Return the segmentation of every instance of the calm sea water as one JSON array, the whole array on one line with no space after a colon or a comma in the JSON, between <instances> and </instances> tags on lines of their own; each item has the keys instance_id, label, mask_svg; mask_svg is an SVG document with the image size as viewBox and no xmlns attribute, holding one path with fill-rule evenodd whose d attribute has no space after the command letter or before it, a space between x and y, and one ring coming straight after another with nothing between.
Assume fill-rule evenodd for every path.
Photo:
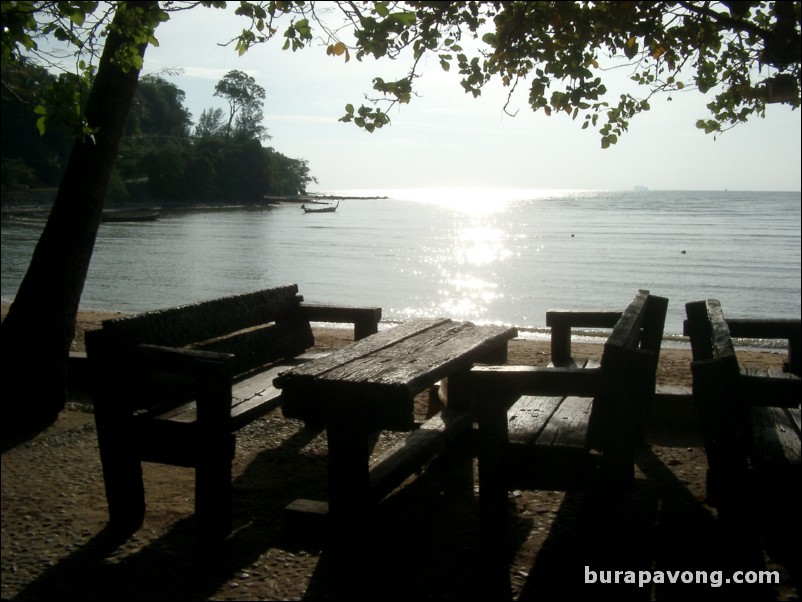
<instances>
[{"instance_id":1,"label":"calm sea water","mask_svg":"<svg viewBox=\"0 0 802 602\"><path fill-rule=\"evenodd\" d=\"M258 209L166 210L156 222L103 224L101 228L81 306L137 312L292 282L297 283L308 301L381 306L387 321L429 315L542 328L547 308L623 308L639 287L670 298L667 333L681 333L685 302L710 297L719 298L730 317L800 317L800 192L730 192L470 190L434 190L351 191L358 196L386 195L390 198L342 200L336 213L306 214L294 204ZM4 220L2 226L2 299L14 298L42 225L18 220Z\"/></svg>"}]
</instances>

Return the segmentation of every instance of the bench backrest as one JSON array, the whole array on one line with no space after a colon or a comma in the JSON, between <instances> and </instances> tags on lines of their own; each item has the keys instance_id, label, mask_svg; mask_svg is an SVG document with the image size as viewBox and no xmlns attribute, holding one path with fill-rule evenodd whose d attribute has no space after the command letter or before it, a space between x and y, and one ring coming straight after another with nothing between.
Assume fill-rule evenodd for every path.
<instances>
[{"instance_id":1,"label":"bench backrest","mask_svg":"<svg viewBox=\"0 0 802 602\"><path fill-rule=\"evenodd\" d=\"M613 379L631 379L636 372L640 378L647 380L643 383L653 394L668 303L668 299L650 294L648 290L640 290L621 315L604 345L604 349L601 361L602 370ZM620 385L631 386L624 383Z\"/></svg>"},{"instance_id":2,"label":"bench backrest","mask_svg":"<svg viewBox=\"0 0 802 602\"><path fill-rule=\"evenodd\" d=\"M603 392L594 402L591 442L601 441L601 448L607 449L635 439L642 434L655 392L657 367L669 299L652 295L646 290L640 290L618 320L604 346L601 364L604 383Z\"/></svg>"},{"instance_id":3,"label":"bench backrest","mask_svg":"<svg viewBox=\"0 0 802 602\"><path fill-rule=\"evenodd\" d=\"M668 299L650 294L648 290L639 290L636 296L624 311L614 326L611 334L605 344L605 351L614 348L623 348L636 349L652 353L659 357L660 350L668 304Z\"/></svg>"},{"instance_id":4,"label":"bench backrest","mask_svg":"<svg viewBox=\"0 0 802 602\"><path fill-rule=\"evenodd\" d=\"M102 337L103 349L123 349L145 344L228 353L235 355L233 369L236 374L277 360L298 355L315 344L310 324L299 309L302 298L298 294L297 284L280 287L261 290L104 321L99 335L93 333L91 338Z\"/></svg>"},{"instance_id":5,"label":"bench backrest","mask_svg":"<svg viewBox=\"0 0 802 602\"><path fill-rule=\"evenodd\" d=\"M686 303L686 319L684 323L684 334L690 338L694 361L719 359L733 370L737 368L737 361L732 337L763 339L775 339L786 340L788 344L788 359L785 370L798 376L802 375L800 364L802 360L802 322L798 319L729 319L725 320L720 302L716 298Z\"/></svg>"}]
</instances>

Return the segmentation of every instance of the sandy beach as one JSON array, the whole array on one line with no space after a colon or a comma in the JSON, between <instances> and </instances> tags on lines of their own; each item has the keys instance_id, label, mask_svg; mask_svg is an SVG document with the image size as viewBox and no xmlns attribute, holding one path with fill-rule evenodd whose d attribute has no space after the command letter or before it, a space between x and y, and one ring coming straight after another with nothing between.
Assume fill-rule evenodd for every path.
<instances>
[{"instance_id":1,"label":"sandy beach","mask_svg":"<svg viewBox=\"0 0 802 602\"><path fill-rule=\"evenodd\" d=\"M478 518L475 461L461 449L431 465L382 502L369 517L371 537L358 557L342 559L327 549L319 532L285 528L282 509L295 498L325 499L326 432L312 431L274 411L238 434L234 484L235 530L227 540L213 549L199 547L193 528L193 470L149 464L144 467L148 509L143 527L126 541L112 541L104 530L107 516L91 406L85 394L76 391L58 421L34 439L2 455L2 600L247 600L336 599L344 595L382 600L469 600L479 591L477 534ZM799 599L794 578L799 556L767 544L766 565L780 574L781 584L772 587L744 586L737 590L690 584L614 587L584 584L585 566L699 571L720 569L721 543L715 511L705 503L705 458L692 405L685 396L656 403L637 461L637 483L632 493L614 505L601 503L593 494L519 490L510 494L514 548L510 562L514 597L524 600L630 599L634 600L759 598L787 600ZM662 351L658 371L659 387L690 388L690 350L671 347ZM548 361L548 342L515 340L509 346L509 364L545 365ZM115 313L81 311L73 350L83 350L83 333ZM738 351L742 363L762 367L782 364L784 353ZM348 342L348 331L317 329L316 340L319 347L338 347ZM602 345L575 345L575 356L599 357ZM387 433L379 439L377 454L399 435ZM426 412L423 398L417 411Z\"/></svg>"}]
</instances>

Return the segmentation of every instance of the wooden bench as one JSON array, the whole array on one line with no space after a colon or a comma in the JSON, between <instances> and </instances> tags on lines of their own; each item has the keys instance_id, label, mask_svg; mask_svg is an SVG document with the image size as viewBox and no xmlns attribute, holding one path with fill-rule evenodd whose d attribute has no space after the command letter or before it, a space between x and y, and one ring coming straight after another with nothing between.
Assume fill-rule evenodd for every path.
<instances>
[{"instance_id":1,"label":"wooden bench","mask_svg":"<svg viewBox=\"0 0 802 602\"><path fill-rule=\"evenodd\" d=\"M725 320L719 300L710 299L686 304L685 334L690 337L692 349L693 396L699 415L708 463L707 484L707 502L716 507L724 530L732 536L734 542L755 543L758 536L756 505L765 502L774 508L790 494L798 501L800 474L800 406L801 394L799 358L801 323L799 319L777 320ZM732 338L768 338L788 340L788 360L783 367L766 371L742 368L737 358Z\"/></svg>"},{"instance_id":2,"label":"wooden bench","mask_svg":"<svg viewBox=\"0 0 802 602\"><path fill-rule=\"evenodd\" d=\"M477 367L472 370L478 402L479 468L482 551L491 573L487 578L492 582L509 581L506 559L507 492L514 488L567 490L584 488L601 478L605 486L626 487L634 480L634 454L655 389L655 379L668 301L641 289L623 312L551 312L549 320L557 336L552 341L556 361L548 367L517 366ZM569 331L572 326L612 328L599 363L571 358Z\"/></svg>"},{"instance_id":3,"label":"wooden bench","mask_svg":"<svg viewBox=\"0 0 802 602\"><path fill-rule=\"evenodd\" d=\"M94 410L111 527L130 532L141 526L145 510L141 461L191 467L196 469L195 511L200 534L213 538L224 537L231 529L231 473L236 431L272 410L280 403L280 392L272 384L279 372L316 356L306 351L315 345L310 321L353 323L356 340L376 332L382 309L305 304L294 284L104 321L101 329L87 333L86 342L92 382Z\"/></svg>"}]
</instances>

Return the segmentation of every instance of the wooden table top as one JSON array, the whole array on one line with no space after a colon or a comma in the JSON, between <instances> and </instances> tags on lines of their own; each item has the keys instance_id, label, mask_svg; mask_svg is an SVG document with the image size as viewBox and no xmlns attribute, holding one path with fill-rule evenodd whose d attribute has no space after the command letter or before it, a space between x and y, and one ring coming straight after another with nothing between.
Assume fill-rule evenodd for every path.
<instances>
[{"instance_id":1,"label":"wooden table top","mask_svg":"<svg viewBox=\"0 0 802 602\"><path fill-rule=\"evenodd\" d=\"M469 369L474 363L487 361L493 354L506 347L506 342L518 335L516 329L503 326L482 326L440 318L423 318L409 321L356 342L329 355L292 369L278 376L273 385L281 389L286 415L291 415L299 409L292 407L321 403L321 397L330 403L334 400L349 400L376 418L383 428L409 428L413 422L412 407L414 396L441 379L460 371Z\"/></svg>"}]
</instances>

